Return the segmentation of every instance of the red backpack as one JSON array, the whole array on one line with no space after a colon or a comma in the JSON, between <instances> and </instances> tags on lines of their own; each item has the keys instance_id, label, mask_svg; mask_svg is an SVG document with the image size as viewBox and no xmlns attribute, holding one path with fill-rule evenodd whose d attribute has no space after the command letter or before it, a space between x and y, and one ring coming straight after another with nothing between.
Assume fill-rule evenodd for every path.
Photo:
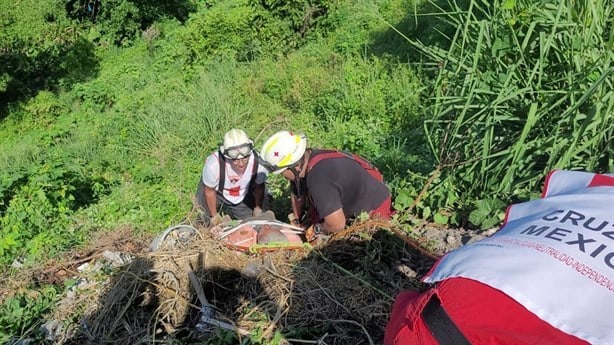
<instances>
[{"instance_id":1,"label":"red backpack","mask_svg":"<svg viewBox=\"0 0 614 345\"><path fill-rule=\"evenodd\" d=\"M316 154L311 157L308 163L307 169L307 173L319 162L325 159L334 158L348 158L354 160L374 178L379 181L383 183L383 177L379 170L368 161L360 156L356 154L350 153L345 151L331 150L319 150Z\"/></svg>"}]
</instances>

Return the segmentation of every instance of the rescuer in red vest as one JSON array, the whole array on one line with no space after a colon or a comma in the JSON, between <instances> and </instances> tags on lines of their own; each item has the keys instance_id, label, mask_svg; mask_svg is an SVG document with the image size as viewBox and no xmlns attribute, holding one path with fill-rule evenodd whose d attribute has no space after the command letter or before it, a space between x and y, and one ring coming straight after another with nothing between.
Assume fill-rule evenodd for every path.
<instances>
[{"instance_id":1,"label":"rescuer in red vest","mask_svg":"<svg viewBox=\"0 0 614 345\"><path fill-rule=\"evenodd\" d=\"M614 174L596 174L573 171L554 171L547 178L542 198L510 206L502 228L491 237L456 249L439 260L423 280L434 285L424 293L407 291L397 295L385 335L384 345L508 344L513 345L539 344L543 345L614 344Z\"/></svg>"},{"instance_id":2,"label":"rescuer in red vest","mask_svg":"<svg viewBox=\"0 0 614 345\"><path fill-rule=\"evenodd\" d=\"M261 157L269 166L271 172L282 175L290 181L292 192L291 200L295 224L299 223L308 202L313 207L310 216L315 232L334 233L344 229L347 220L367 211L371 216L386 219L390 217L391 195L378 170L360 156L346 152L334 150L320 150L307 148L306 136L287 131L280 131L271 136L264 144L261 151Z\"/></svg>"}]
</instances>

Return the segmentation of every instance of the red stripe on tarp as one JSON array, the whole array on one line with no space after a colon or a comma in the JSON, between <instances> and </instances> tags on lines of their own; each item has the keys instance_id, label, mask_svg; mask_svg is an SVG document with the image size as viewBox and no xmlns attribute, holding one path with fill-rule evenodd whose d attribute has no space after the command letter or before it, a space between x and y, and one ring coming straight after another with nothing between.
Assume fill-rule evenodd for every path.
<instances>
[{"instance_id":1,"label":"red stripe on tarp","mask_svg":"<svg viewBox=\"0 0 614 345\"><path fill-rule=\"evenodd\" d=\"M551 170L547 175L545 180L544 185L541 196L541 198L545 198L548 191L550 180L553 174L559 170Z\"/></svg>"},{"instance_id":2,"label":"red stripe on tarp","mask_svg":"<svg viewBox=\"0 0 614 345\"><path fill-rule=\"evenodd\" d=\"M612 186L614 186L614 176L610 176L602 174L596 174L592 179L588 186L586 187Z\"/></svg>"},{"instance_id":3,"label":"red stripe on tarp","mask_svg":"<svg viewBox=\"0 0 614 345\"><path fill-rule=\"evenodd\" d=\"M507 223L509 218L509 214L513 205L508 205L506 209L504 218L500 227L501 228L505 226L506 226Z\"/></svg>"}]
</instances>

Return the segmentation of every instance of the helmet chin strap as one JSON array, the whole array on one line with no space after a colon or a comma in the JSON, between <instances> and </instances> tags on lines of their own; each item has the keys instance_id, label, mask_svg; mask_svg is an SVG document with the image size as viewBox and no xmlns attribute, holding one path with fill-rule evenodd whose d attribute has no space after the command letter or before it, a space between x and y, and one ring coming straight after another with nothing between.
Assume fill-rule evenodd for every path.
<instances>
[{"instance_id":1,"label":"helmet chin strap","mask_svg":"<svg viewBox=\"0 0 614 345\"><path fill-rule=\"evenodd\" d=\"M301 167L303 162L303 158L302 157L298 164L288 169L293 173L294 177L294 179L296 182L299 178L300 173L302 172L302 168Z\"/></svg>"},{"instance_id":2,"label":"helmet chin strap","mask_svg":"<svg viewBox=\"0 0 614 345\"><path fill-rule=\"evenodd\" d=\"M296 189L298 194L297 197L303 197L302 192L300 184L300 175L302 171L302 167L304 163L305 159L304 155L299 161L299 163L289 169L293 174L294 175L294 179L293 181L295 184Z\"/></svg>"}]
</instances>

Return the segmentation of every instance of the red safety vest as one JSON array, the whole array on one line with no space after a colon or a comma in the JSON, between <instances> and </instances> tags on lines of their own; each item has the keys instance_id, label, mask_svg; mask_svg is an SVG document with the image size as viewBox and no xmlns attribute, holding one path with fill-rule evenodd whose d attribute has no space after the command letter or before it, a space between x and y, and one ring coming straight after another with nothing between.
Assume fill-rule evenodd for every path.
<instances>
[{"instance_id":1,"label":"red safety vest","mask_svg":"<svg viewBox=\"0 0 614 345\"><path fill-rule=\"evenodd\" d=\"M348 158L353 160L356 162L372 176L378 181L383 182L383 177L379 170L369 162L365 159L358 155L344 151L332 150L319 150L318 153L311 157L308 163L307 168L307 173L319 162L325 159L336 158Z\"/></svg>"},{"instance_id":2,"label":"red safety vest","mask_svg":"<svg viewBox=\"0 0 614 345\"><path fill-rule=\"evenodd\" d=\"M440 259L422 281L437 284L424 294L409 292L400 294L395 302L386 332L385 345L420 344L508 344L513 345L540 344L614 344L614 280L611 275L614 268L614 253L610 245L612 241L612 208L614 204L614 174L596 174L574 171L555 171L548 176L542 198L510 206L503 227L491 237L456 249ZM437 297L432 304L433 294Z\"/></svg>"}]
</instances>

